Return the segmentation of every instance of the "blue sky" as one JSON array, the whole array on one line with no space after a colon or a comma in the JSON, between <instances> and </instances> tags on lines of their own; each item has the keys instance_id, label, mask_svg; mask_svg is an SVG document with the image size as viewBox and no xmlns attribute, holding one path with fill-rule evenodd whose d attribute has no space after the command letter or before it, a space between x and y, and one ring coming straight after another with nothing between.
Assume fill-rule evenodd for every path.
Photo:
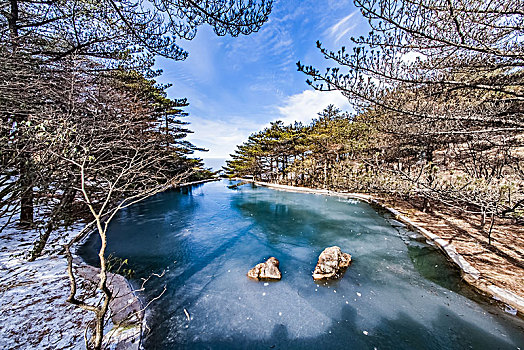
<instances>
[{"instance_id":1,"label":"blue sky","mask_svg":"<svg viewBox=\"0 0 524 350\"><path fill-rule=\"evenodd\" d=\"M339 92L327 93L314 92L305 82L306 76L296 70L296 61L321 68L327 64L316 47L316 41L320 40L328 48L337 50L342 46L350 47L350 36L365 35L368 31L368 25L351 1L316 1L276 0L269 19L258 33L235 38L216 36L210 28L202 26L193 41L181 41L180 45L189 52L189 58L182 62L158 59L156 67L164 70L158 82L174 84L167 92L171 98L187 97L190 105L186 110L191 114L186 120L191 123L190 127L194 132L188 139L197 146L208 148L208 152L195 154L205 160L207 166L216 167L235 150L235 146L246 140L249 135L268 125L271 121L282 120L287 123L297 120L307 123L331 103L344 110L350 108L347 101Z\"/></svg>"}]
</instances>

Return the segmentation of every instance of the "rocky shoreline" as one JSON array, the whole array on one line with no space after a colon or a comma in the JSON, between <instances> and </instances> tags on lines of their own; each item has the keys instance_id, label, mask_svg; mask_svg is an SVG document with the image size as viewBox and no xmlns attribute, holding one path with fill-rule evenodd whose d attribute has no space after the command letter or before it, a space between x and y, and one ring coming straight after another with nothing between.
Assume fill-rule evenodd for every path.
<instances>
[{"instance_id":1,"label":"rocky shoreline","mask_svg":"<svg viewBox=\"0 0 524 350\"><path fill-rule=\"evenodd\" d=\"M321 189L314 189L284 185L275 184L245 179L238 179L240 180L253 183L257 185L280 190L295 192L318 194L332 196L349 199L358 199L377 206L386 210L392 214L395 219L405 224L410 229L420 233L427 239L434 243L445 255L450 261L460 269L463 280L473 287L479 292L514 309L521 318L524 314L524 298L505 288L489 282L482 278L482 274L489 274L489 271L480 271L476 268L463 256L457 252L457 248L454 243L425 228L397 210L370 195L355 193L344 193Z\"/></svg>"},{"instance_id":2,"label":"rocky shoreline","mask_svg":"<svg viewBox=\"0 0 524 350\"><path fill-rule=\"evenodd\" d=\"M128 350L137 350L141 348L142 332L145 320L143 304L136 294L136 290L128 280L121 275L113 273L108 273L108 285L113 294L114 298L110 303L109 308L109 316L112 326L108 332L104 335L104 343L109 349ZM78 247L95 231L93 231L76 245L72 252L73 258L73 267L77 277L94 285L98 284L98 278L99 268L87 264L77 253Z\"/></svg>"}]
</instances>

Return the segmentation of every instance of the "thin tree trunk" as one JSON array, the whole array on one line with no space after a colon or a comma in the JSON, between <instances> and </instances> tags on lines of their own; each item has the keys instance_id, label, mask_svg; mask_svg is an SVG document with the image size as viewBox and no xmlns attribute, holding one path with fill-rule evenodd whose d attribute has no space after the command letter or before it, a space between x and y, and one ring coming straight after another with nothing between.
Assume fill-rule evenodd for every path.
<instances>
[{"instance_id":1,"label":"thin tree trunk","mask_svg":"<svg viewBox=\"0 0 524 350\"><path fill-rule=\"evenodd\" d=\"M324 189L327 188L327 160L325 160L324 163L324 168L323 173L324 171L323 182L323 187Z\"/></svg>"},{"instance_id":2,"label":"thin tree trunk","mask_svg":"<svg viewBox=\"0 0 524 350\"><path fill-rule=\"evenodd\" d=\"M19 29L18 23L19 19L19 15L18 0L10 0L11 9L10 10L10 14L6 17L8 17L8 23L10 34L11 39L14 49L17 45L17 42L19 34L18 28Z\"/></svg>"},{"instance_id":3,"label":"thin tree trunk","mask_svg":"<svg viewBox=\"0 0 524 350\"><path fill-rule=\"evenodd\" d=\"M21 152L20 152L19 175L19 182L21 190L21 202L20 225L30 227L33 223L33 214L34 210L33 205L33 196L32 181L29 175L30 168L30 156L23 152L24 142L18 142ZM11 42L11 46L13 53L17 51L18 46L19 28L19 15L18 0L10 0L10 13L6 15L8 24ZM21 124L27 119L27 116L18 114L15 118L17 123L17 128L20 128Z\"/></svg>"},{"instance_id":4,"label":"thin tree trunk","mask_svg":"<svg viewBox=\"0 0 524 350\"><path fill-rule=\"evenodd\" d=\"M19 165L19 182L21 190L21 198L20 225L26 227L31 227L34 222L34 207L33 200L34 196L33 189L33 180L31 174L31 158L26 154L23 151L22 154Z\"/></svg>"},{"instance_id":5,"label":"thin tree trunk","mask_svg":"<svg viewBox=\"0 0 524 350\"><path fill-rule=\"evenodd\" d=\"M170 143L169 142L169 120L167 114L165 117L165 133L166 149L169 150Z\"/></svg>"},{"instance_id":6,"label":"thin tree trunk","mask_svg":"<svg viewBox=\"0 0 524 350\"><path fill-rule=\"evenodd\" d=\"M491 218L491 220L490 227L488 233L488 244L491 245L492 243L491 235L492 233L493 225L494 227L495 215L493 211Z\"/></svg>"},{"instance_id":7,"label":"thin tree trunk","mask_svg":"<svg viewBox=\"0 0 524 350\"><path fill-rule=\"evenodd\" d=\"M98 350L102 348L103 332L105 317L108 310L112 294L107 285L107 265L105 256L105 252L107 244L107 239L105 230L102 227L101 219L98 215L97 219L97 227L101 240L102 245L99 251L100 269L100 278L99 289L104 294L104 298L100 307L97 311L96 314L95 337L93 343L94 349Z\"/></svg>"},{"instance_id":8,"label":"thin tree trunk","mask_svg":"<svg viewBox=\"0 0 524 350\"><path fill-rule=\"evenodd\" d=\"M427 213L431 211L431 206L429 201L427 197L423 197L423 201L421 210L423 211L421 212Z\"/></svg>"},{"instance_id":9,"label":"thin tree trunk","mask_svg":"<svg viewBox=\"0 0 524 350\"><path fill-rule=\"evenodd\" d=\"M432 167L429 169L428 182L428 187L432 187L434 180L432 165L433 161L433 149L429 144L426 150L426 164L430 165ZM431 208L429 200L425 197L424 196L422 212L430 212Z\"/></svg>"},{"instance_id":10,"label":"thin tree trunk","mask_svg":"<svg viewBox=\"0 0 524 350\"><path fill-rule=\"evenodd\" d=\"M60 202L53 210L50 218L45 228L44 232L35 243L33 250L31 253L30 261L34 261L37 257L41 256L42 252L46 245L52 231L56 228L57 224L60 220L61 214L65 208L71 205L75 196L76 192L75 188L69 187L65 192Z\"/></svg>"},{"instance_id":11,"label":"thin tree trunk","mask_svg":"<svg viewBox=\"0 0 524 350\"><path fill-rule=\"evenodd\" d=\"M33 180L31 174L31 155L24 151L27 141L23 136L19 135L21 138L18 144L20 156L19 171L19 177L18 181L20 185L21 193L21 209L19 222L21 226L30 227L34 224L34 209L33 200L34 196L33 189ZM10 0L10 12L6 15L10 34L11 46L13 53L17 51L19 43L19 4L18 0ZM17 128L20 128L23 122L27 120L28 116L24 114L18 114L15 118L17 122Z\"/></svg>"}]
</instances>

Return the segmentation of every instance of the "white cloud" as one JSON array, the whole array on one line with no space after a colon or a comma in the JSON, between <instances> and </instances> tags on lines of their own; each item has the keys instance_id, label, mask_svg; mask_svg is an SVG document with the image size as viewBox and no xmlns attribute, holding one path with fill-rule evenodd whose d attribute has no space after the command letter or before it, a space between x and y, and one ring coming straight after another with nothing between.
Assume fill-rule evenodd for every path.
<instances>
[{"instance_id":1,"label":"white cloud","mask_svg":"<svg viewBox=\"0 0 524 350\"><path fill-rule=\"evenodd\" d=\"M164 67L170 65L169 69L173 74L173 78L185 84L193 84L196 82L209 84L214 82L217 78L216 58L222 46L221 39L217 37L210 27L202 26L194 39L189 41L185 40L181 40L178 44L188 52L188 56L186 60L177 62L170 60L164 60Z\"/></svg>"},{"instance_id":2,"label":"white cloud","mask_svg":"<svg viewBox=\"0 0 524 350\"><path fill-rule=\"evenodd\" d=\"M199 147L203 147L209 150L208 152L197 152L197 157L210 158L226 158L235 151L236 146L241 144L246 141L249 135L257 131L262 129L264 125L256 122L252 118L238 117L230 117L228 121L218 120L212 120L199 117L193 115L189 118L191 123L188 127L195 133L188 135L188 140Z\"/></svg>"},{"instance_id":3,"label":"white cloud","mask_svg":"<svg viewBox=\"0 0 524 350\"><path fill-rule=\"evenodd\" d=\"M193 114L187 119L190 123L189 128L195 132L189 135L187 139L197 146L209 149L209 152L196 152L195 155L206 160L229 158L230 154L252 134L261 130L269 125L269 119L272 114L268 112L266 119L259 116L231 116L226 120L211 120ZM306 90L301 93L287 97L281 106L274 107L278 116L271 121L281 120L287 125L298 121L308 124L324 109L331 103L345 112L351 108L347 99L339 91L321 92L313 90ZM209 160L213 165L216 160Z\"/></svg>"},{"instance_id":4,"label":"white cloud","mask_svg":"<svg viewBox=\"0 0 524 350\"><path fill-rule=\"evenodd\" d=\"M404 63L409 64L415 63L418 60L423 61L427 59L427 57L425 54L418 52L414 51L410 51L406 53L401 55L400 58Z\"/></svg>"},{"instance_id":5,"label":"white cloud","mask_svg":"<svg viewBox=\"0 0 524 350\"><path fill-rule=\"evenodd\" d=\"M242 56L243 64L250 63L269 64L274 68L281 69L290 67L294 69L294 63L298 60L295 56L295 51L296 39L293 34L293 30L294 22L306 12L306 8L300 8L293 12L279 15L282 10L280 6L280 12L276 6L276 11L269 17L269 21L262 26L261 30L248 36L241 36L232 41L227 44L228 55L233 60Z\"/></svg>"},{"instance_id":6,"label":"white cloud","mask_svg":"<svg viewBox=\"0 0 524 350\"><path fill-rule=\"evenodd\" d=\"M339 91L321 92L314 90L306 90L301 93L290 96L286 99L284 105L277 108L281 117L278 119L283 121L286 124L293 124L296 120L305 124L309 124L312 119L316 118L318 113L323 111L329 104L332 104L344 111L350 110L351 107L346 97L344 97Z\"/></svg>"},{"instance_id":7,"label":"white cloud","mask_svg":"<svg viewBox=\"0 0 524 350\"><path fill-rule=\"evenodd\" d=\"M199 117L193 114L189 118L190 123L189 128L195 132L189 135L188 140L197 146L209 149L209 152L197 152L196 156L206 159L211 158L228 158L229 154L233 153L237 146L246 141L249 135L253 133L261 130L269 125L269 119L261 120L260 116L232 116L225 120L212 120ZM324 109L331 103L345 112L351 108L347 99L339 91L324 92L320 92L313 90L306 90L301 93L290 96L284 99L283 105L274 107L278 116L271 121L281 120L287 125L298 121L308 124ZM269 118L271 113L266 113Z\"/></svg>"},{"instance_id":8,"label":"white cloud","mask_svg":"<svg viewBox=\"0 0 524 350\"><path fill-rule=\"evenodd\" d=\"M355 28L358 25L354 24L345 29L339 34L337 35L335 39L335 43L336 43L341 39L346 36L349 32Z\"/></svg>"},{"instance_id":9,"label":"white cloud","mask_svg":"<svg viewBox=\"0 0 524 350\"><path fill-rule=\"evenodd\" d=\"M352 17L359 11L355 11L341 19L336 23L325 31L325 34L331 38L336 43L342 38L346 35L357 26L357 22L351 21Z\"/></svg>"}]
</instances>

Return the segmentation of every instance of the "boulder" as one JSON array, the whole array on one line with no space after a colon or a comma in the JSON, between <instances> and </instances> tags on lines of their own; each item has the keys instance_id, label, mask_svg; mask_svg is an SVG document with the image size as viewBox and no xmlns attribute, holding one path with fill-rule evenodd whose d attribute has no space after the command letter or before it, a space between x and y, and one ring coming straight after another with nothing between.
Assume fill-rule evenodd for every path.
<instances>
[{"instance_id":1,"label":"boulder","mask_svg":"<svg viewBox=\"0 0 524 350\"><path fill-rule=\"evenodd\" d=\"M332 246L325 249L320 255L317 264L313 273L313 280L330 279L335 279L341 277L351 262L351 255L341 251L340 247L336 246Z\"/></svg>"},{"instance_id":2,"label":"boulder","mask_svg":"<svg viewBox=\"0 0 524 350\"><path fill-rule=\"evenodd\" d=\"M266 262L258 264L247 273L247 277L257 280L281 280L281 273L278 267L280 262L274 257L270 257Z\"/></svg>"}]
</instances>

